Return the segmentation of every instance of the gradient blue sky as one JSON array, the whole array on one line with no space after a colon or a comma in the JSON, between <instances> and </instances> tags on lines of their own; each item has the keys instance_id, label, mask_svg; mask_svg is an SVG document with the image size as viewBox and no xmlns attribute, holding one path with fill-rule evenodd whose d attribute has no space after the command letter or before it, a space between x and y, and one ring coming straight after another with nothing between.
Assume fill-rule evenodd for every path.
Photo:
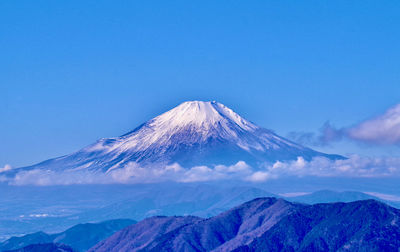
<instances>
[{"instance_id":1,"label":"gradient blue sky","mask_svg":"<svg viewBox=\"0 0 400 252\"><path fill-rule=\"evenodd\" d=\"M216 100L230 107L246 118L283 136L292 131L316 131L328 120L338 127L351 126L367 118L380 114L400 101L400 1L78 1L22 1L2 0L0 7L0 166L7 164L17 167L72 152L101 138L122 135L147 120L187 100ZM399 147L364 146L343 141L318 149L341 154L358 153L366 155L400 155Z\"/></svg>"}]
</instances>

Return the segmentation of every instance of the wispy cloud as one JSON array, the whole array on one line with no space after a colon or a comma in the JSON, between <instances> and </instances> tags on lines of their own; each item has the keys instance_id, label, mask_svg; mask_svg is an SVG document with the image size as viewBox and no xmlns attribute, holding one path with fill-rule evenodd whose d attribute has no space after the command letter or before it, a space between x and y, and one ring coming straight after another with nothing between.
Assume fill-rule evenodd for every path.
<instances>
[{"instance_id":1,"label":"wispy cloud","mask_svg":"<svg viewBox=\"0 0 400 252\"><path fill-rule=\"evenodd\" d=\"M82 171L57 171L45 170L35 169L37 170L22 171L18 172L14 177L6 177L4 176L0 179L7 182L12 185L36 185L40 186L57 185L83 184L102 184L111 182L110 177L103 174L96 174L88 172Z\"/></svg>"},{"instance_id":2,"label":"wispy cloud","mask_svg":"<svg viewBox=\"0 0 400 252\"><path fill-rule=\"evenodd\" d=\"M345 135L345 129L338 129L332 125L328 120L319 130L317 133L311 132L299 132L293 131L288 134L288 138L296 142L304 145L315 146L325 146L329 145L333 142L341 140Z\"/></svg>"},{"instance_id":3,"label":"wispy cloud","mask_svg":"<svg viewBox=\"0 0 400 252\"><path fill-rule=\"evenodd\" d=\"M363 121L353 126L340 128L334 127L331 123L327 122L322 126L318 133L306 132L292 132L288 134L289 138L305 145L318 146L323 146L328 145L333 142L338 141L344 138L363 143L381 145L400 145L400 104L399 104L389 109L382 114L372 118Z\"/></svg>"},{"instance_id":4,"label":"wispy cloud","mask_svg":"<svg viewBox=\"0 0 400 252\"><path fill-rule=\"evenodd\" d=\"M288 193L280 193L279 195L283 197L296 197L300 196L309 195L312 193L310 192L290 192Z\"/></svg>"},{"instance_id":5,"label":"wispy cloud","mask_svg":"<svg viewBox=\"0 0 400 252\"><path fill-rule=\"evenodd\" d=\"M395 195L379 193L377 192L363 192L366 194L377 197L384 200L393 201L399 201L400 203L400 197Z\"/></svg>"}]
</instances>

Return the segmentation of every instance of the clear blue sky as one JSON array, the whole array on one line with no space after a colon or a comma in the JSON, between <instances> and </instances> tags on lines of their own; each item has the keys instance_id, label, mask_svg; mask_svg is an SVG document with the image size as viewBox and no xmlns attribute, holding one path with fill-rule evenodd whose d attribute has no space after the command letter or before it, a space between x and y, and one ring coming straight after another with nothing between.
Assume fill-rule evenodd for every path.
<instances>
[{"instance_id":1,"label":"clear blue sky","mask_svg":"<svg viewBox=\"0 0 400 252\"><path fill-rule=\"evenodd\" d=\"M102 137L118 136L134 128L143 122L186 100L216 100L230 107L246 118L283 136L292 131L317 131L325 121L329 120L338 127L348 126L375 115L400 102L400 1L98 1L24 1L2 0L0 7L0 165L22 166L72 152ZM341 143L321 150L344 154L348 152L382 153L382 149L361 147L355 144ZM399 148L392 148L388 152L399 155Z\"/></svg>"}]
</instances>

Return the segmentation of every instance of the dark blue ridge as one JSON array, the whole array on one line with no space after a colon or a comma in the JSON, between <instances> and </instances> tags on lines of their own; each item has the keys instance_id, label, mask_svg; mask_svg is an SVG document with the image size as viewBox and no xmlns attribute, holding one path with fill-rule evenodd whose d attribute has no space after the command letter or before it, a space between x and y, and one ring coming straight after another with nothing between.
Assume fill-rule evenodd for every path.
<instances>
[{"instance_id":1,"label":"dark blue ridge","mask_svg":"<svg viewBox=\"0 0 400 252\"><path fill-rule=\"evenodd\" d=\"M312 205L288 202L282 199L272 198L257 198L229 210L211 218L205 219L190 216L182 217L152 217L125 228L94 246L88 251L117 251L121 252L126 251L343 251L398 251L400 247L400 210L374 200L365 200L346 203L328 203Z\"/></svg>"}]
</instances>

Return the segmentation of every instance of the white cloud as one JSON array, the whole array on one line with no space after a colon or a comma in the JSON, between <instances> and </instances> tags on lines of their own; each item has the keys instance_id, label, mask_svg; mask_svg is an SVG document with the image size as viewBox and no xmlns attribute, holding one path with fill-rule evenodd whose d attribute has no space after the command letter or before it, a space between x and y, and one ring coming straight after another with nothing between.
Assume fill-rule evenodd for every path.
<instances>
[{"instance_id":1,"label":"white cloud","mask_svg":"<svg viewBox=\"0 0 400 252\"><path fill-rule=\"evenodd\" d=\"M142 167L138 164L134 162L131 162L122 168L118 168L111 171L105 175L109 178L107 183L147 183L164 181L171 180L176 180L182 174L187 171L177 163L165 166Z\"/></svg>"},{"instance_id":2,"label":"white cloud","mask_svg":"<svg viewBox=\"0 0 400 252\"><path fill-rule=\"evenodd\" d=\"M245 180L253 182L263 182L271 178L272 178L272 174L268 173L270 172L257 171L251 174L251 175L246 177Z\"/></svg>"},{"instance_id":3,"label":"white cloud","mask_svg":"<svg viewBox=\"0 0 400 252\"><path fill-rule=\"evenodd\" d=\"M178 172L184 170L184 168L177 163L176 162L170 165L167 165L165 168L165 170L169 171L171 170L175 172Z\"/></svg>"},{"instance_id":4,"label":"white cloud","mask_svg":"<svg viewBox=\"0 0 400 252\"><path fill-rule=\"evenodd\" d=\"M2 168L0 168L0 173L11 170L12 169L11 165L7 164Z\"/></svg>"},{"instance_id":5,"label":"white cloud","mask_svg":"<svg viewBox=\"0 0 400 252\"><path fill-rule=\"evenodd\" d=\"M278 161L271 165L266 167L267 172L271 177L294 176L302 177L306 176L329 177L377 177L400 176L400 158L381 158L361 157L357 155L351 155L348 159L338 160L332 160L322 157L318 157L314 158L310 161L305 161L302 157L298 157L295 161L282 162Z\"/></svg>"},{"instance_id":6,"label":"white cloud","mask_svg":"<svg viewBox=\"0 0 400 252\"><path fill-rule=\"evenodd\" d=\"M240 161L235 164L230 166L220 165L215 166L215 169L216 171L233 173L240 172L246 172L250 170L251 170L251 168L248 164L243 161Z\"/></svg>"},{"instance_id":7,"label":"white cloud","mask_svg":"<svg viewBox=\"0 0 400 252\"><path fill-rule=\"evenodd\" d=\"M182 178L178 181L185 182L191 182L206 181L224 179L236 179L240 177L248 174L252 172L252 168L247 164L243 161L240 161L235 164L230 166L221 165L217 165L213 168L205 166L197 166L190 169L183 173Z\"/></svg>"},{"instance_id":8,"label":"white cloud","mask_svg":"<svg viewBox=\"0 0 400 252\"><path fill-rule=\"evenodd\" d=\"M44 186L51 185L86 184L100 184L121 183L125 184L134 183L148 183L165 181L192 182L208 181L226 179L238 179L252 173L252 168L242 160L230 166L218 165L213 167L203 166L197 166L189 168L185 168L176 163L165 166L142 167L138 164L134 162L130 162L124 167L111 170L107 173L92 173L83 170L77 171L62 171L62 172L47 170L27 170L19 172L14 177L10 178L3 176L0 178L4 181L14 185L27 185L27 184Z\"/></svg>"},{"instance_id":9,"label":"white cloud","mask_svg":"<svg viewBox=\"0 0 400 252\"><path fill-rule=\"evenodd\" d=\"M207 181L221 179L226 176L224 175L226 174L217 171L206 166L195 166L182 174L182 178L178 179L178 181L185 182L190 182Z\"/></svg>"},{"instance_id":10,"label":"white cloud","mask_svg":"<svg viewBox=\"0 0 400 252\"><path fill-rule=\"evenodd\" d=\"M391 108L390 108L382 114L372 118L368 119L349 127L337 128L327 122L322 126L318 134L310 132L292 132L288 134L288 138L305 145L318 146L324 146L336 141L343 139L349 139L357 142L381 145L400 145L400 104L398 104Z\"/></svg>"},{"instance_id":11,"label":"white cloud","mask_svg":"<svg viewBox=\"0 0 400 252\"><path fill-rule=\"evenodd\" d=\"M400 104L397 105L387 110L384 114L371 119L365 121L353 127L347 129L346 131L349 138L366 142L370 143L385 144L400 144Z\"/></svg>"},{"instance_id":12,"label":"white cloud","mask_svg":"<svg viewBox=\"0 0 400 252\"><path fill-rule=\"evenodd\" d=\"M124 167L120 169L116 169L111 171L108 175L116 182L123 183L127 183L131 181L132 180L140 178L149 178L154 177L150 175L151 170L140 167L137 163L131 162Z\"/></svg>"}]
</instances>

